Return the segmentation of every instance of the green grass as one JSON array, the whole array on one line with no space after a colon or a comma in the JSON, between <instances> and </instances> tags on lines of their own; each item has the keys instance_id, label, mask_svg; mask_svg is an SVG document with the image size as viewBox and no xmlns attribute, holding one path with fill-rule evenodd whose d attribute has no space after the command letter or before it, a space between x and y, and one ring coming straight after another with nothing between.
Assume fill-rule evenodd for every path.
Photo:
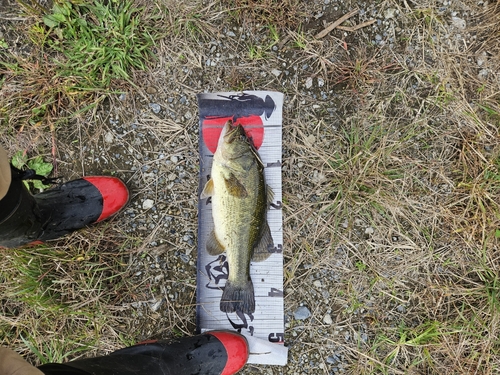
<instances>
[{"instance_id":1,"label":"green grass","mask_svg":"<svg viewBox=\"0 0 500 375\"><path fill-rule=\"evenodd\" d=\"M43 37L45 48L58 52L65 56L62 60L54 59L57 66L57 74L64 77L74 77L77 81L74 88L82 90L103 89L109 89L112 79L122 79L129 80L132 69L145 69L147 61L153 58L152 49L154 42L154 31L150 26L146 26L140 19L142 10L133 6L133 1L113 1L103 2L96 0L88 3L73 4L69 2L56 3L53 7L51 13L43 17L44 24L49 28Z\"/></svg>"},{"instance_id":2,"label":"green grass","mask_svg":"<svg viewBox=\"0 0 500 375\"><path fill-rule=\"evenodd\" d=\"M152 50L160 32L152 26L157 19L150 14L145 15L144 8L136 7L133 1L105 1L96 0L89 2L75 2L63 1L55 2L52 9L48 10L36 2L21 2L29 16L30 23L26 32L29 36L27 45L31 52L28 56L7 53L0 63L0 72L4 77L4 81L20 87L0 99L1 106L15 108L0 122L19 129L27 125L38 127L49 126L52 130L84 107L91 108L99 100L102 93L109 93L115 90L125 90L132 85L131 74L137 70L143 70L155 58Z\"/></svg>"},{"instance_id":3,"label":"green grass","mask_svg":"<svg viewBox=\"0 0 500 375\"><path fill-rule=\"evenodd\" d=\"M1 293L3 301L1 310L0 329L2 340L5 344L19 340L23 342L31 353L30 358L37 363L61 362L73 358L83 352L91 352L105 344L105 327L111 324L116 331L120 333L120 341L127 342L131 339L119 329L121 323L119 318L109 313L108 309L112 306L118 306L126 295L116 295L115 291L128 289L128 282L126 277L125 266L120 257L104 251L106 247L104 238L100 239L91 247L68 245L60 247L41 246L31 249L21 249L7 250L2 255L2 264L0 268Z\"/></svg>"},{"instance_id":4,"label":"green grass","mask_svg":"<svg viewBox=\"0 0 500 375\"><path fill-rule=\"evenodd\" d=\"M189 202L188 209L196 212L197 176L187 176L179 189L166 188L149 173L140 171L160 153L187 156L179 159L179 168L196 163L197 120L165 121L151 116L148 103L162 100L173 112L196 114L195 93L204 91L270 89L285 92L283 154L285 315L291 319L284 336L290 344L289 363L285 369L270 367L263 372L331 374L335 366L326 359L339 351L345 374L498 374L500 361L500 279L497 249L500 248L500 98L495 74L478 78L477 48L487 51L484 63L493 72L500 61L498 9L468 20L467 30L450 30L448 20L429 1L417 0L403 4L388 0L378 16L369 11L348 21L353 25L373 17L382 17L385 9L394 8L401 14L386 20L378 28L394 24L393 47L370 44L377 32L377 24L353 32L334 30L319 41L312 36L350 10L346 4L258 0L213 1L211 2L161 0L150 3L57 1L53 9L46 9L26 0L27 18L15 26L26 42L28 54L14 54L15 39L6 33L0 52L7 57L2 61L0 129L10 150L28 149L28 156L36 154L38 145L59 147L52 154L63 170L73 157L87 169L111 168L114 153L131 154L131 164L119 165L135 190L129 209L140 216L141 200L153 191L165 208L158 208L160 218L166 211L180 227L194 227L179 202ZM131 343L139 336L179 336L193 333L195 269L176 262L185 245L178 233L159 225L152 234L126 235L128 215L121 215L110 223L75 234L49 246L0 252L0 339L36 363L105 353ZM116 109L124 135L132 121L138 127L111 146L102 141L106 132L118 129L106 121ZM95 108L92 116L83 110L110 91L127 91L126 100ZM309 308L313 315L308 320L294 321L293 312L301 303ZM464 1L453 2L449 9L457 10L458 3L481 15L485 8ZM158 312L148 309L148 300L167 296ZM171 300L180 285L190 285L189 295ZM144 242L164 241L166 247L158 251ZM100 165L95 154L102 151L111 164ZM221 54L216 66L206 66L207 58ZM141 96L144 85L154 86L156 93ZM140 143L135 131L147 133L148 143ZM302 87L307 78L313 77L313 86L307 91ZM180 94L188 100L182 106L175 105ZM154 61L147 51L154 48L159 58ZM328 325L322 318L329 313L334 321ZM175 138L166 129L180 129ZM321 287L303 287L321 280ZM282 71L279 80L271 72L275 69ZM125 269L131 263L134 277Z\"/></svg>"}]
</instances>

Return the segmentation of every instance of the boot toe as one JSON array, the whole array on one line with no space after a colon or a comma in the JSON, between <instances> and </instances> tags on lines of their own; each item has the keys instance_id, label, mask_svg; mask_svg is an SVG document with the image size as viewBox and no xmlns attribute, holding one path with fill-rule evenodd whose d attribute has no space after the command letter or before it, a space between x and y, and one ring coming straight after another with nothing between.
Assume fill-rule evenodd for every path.
<instances>
[{"instance_id":1,"label":"boot toe","mask_svg":"<svg viewBox=\"0 0 500 375\"><path fill-rule=\"evenodd\" d=\"M222 343L227 353L227 362L221 375L229 375L234 374L244 367L248 359L249 353L248 343L245 337L235 332L227 331L210 331L205 333L214 336Z\"/></svg>"},{"instance_id":2,"label":"boot toe","mask_svg":"<svg viewBox=\"0 0 500 375\"><path fill-rule=\"evenodd\" d=\"M124 182L119 178L107 176L91 176L82 178L90 183L98 189L103 199L103 206L101 214L96 221L97 222L104 220L112 216L121 210L126 204L129 198L129 192Z\"/></svg>"}]
</instances>

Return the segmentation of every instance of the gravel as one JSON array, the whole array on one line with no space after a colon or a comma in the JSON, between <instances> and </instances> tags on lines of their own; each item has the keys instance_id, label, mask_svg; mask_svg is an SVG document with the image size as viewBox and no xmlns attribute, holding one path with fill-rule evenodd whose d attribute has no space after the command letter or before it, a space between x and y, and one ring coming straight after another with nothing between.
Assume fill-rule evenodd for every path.
<instances>
[{"instance_id":1,"label":"gravel","mask_svg":"<svg viewBox=\"0 0 500 375\"><path fill-rule=\"evenodd\" d=\"M263 45L269 41L242 28L223 25L220 31L220 39L198 44L204 58L200 62L165 56L167 63L154 72L154 86L145 80L146 98L125 93L118 94L115 100L105 105L99 114L102 123L94 128L90 123L86 129L90 142L68 148L62 160L78 169L83 162L85 173L117 172L131 188L131 200L123 214L117 217L126 238L140 244L131 256L130 267L134 282L139 286L131 306L135 320L132 325L142 338L178 333L170 328L177 323L185 333L195 332L195 303L198 184L198 131L196 93L208 91L229 91L242 83L246 88L279 90L287 94L285 101L284 159L283 174L290 181L297 179L294 170L299 171L306 186L305 191L284 185L288 195L309 200L309 192L328 182L321 170L311 170L307 159L293 144L296 140L285 126L291 122L300 121L320 129L305 135L301 142L308 148L322 143L323 132L339 129L343 120L340 94L333 86L331 79L310 59L306 61L298 56L297 47L291 42L275 45L266 51L267 57L256 63L240 57L248 55L247 41ZM337 294L338 286L356 266L343 247L334 248L325 241L324 250L334 252L334 261L330 269L315 270L312 264L301 262L296 272L312 276L295 283L285 291L286 340L290 347L290 364L281 373L293 374L344 373L348 356L344 348L329 343L317 343L305 324L311 325L325 336L347 345L369 342L368 329L362 318L370 316L376 308L369 284L357 279L357 290L351 292L360 298L354 302ZM373 45L384 50L399 50L403 47L397 42L407 37L403 15L408 11L391 0L382 8L376 2L355 2L323 0L312 2L317 24L332 22L356 6L360 8L356 23L376 19L376 23L352 35L335 30L328 40L347 40L351 54L357 45ZM450 44L471 41L475 36L466 33L467 19L471 15L465 7L441 1L443 17L448 20L438 36ZM375 235L379 231L363 222L355 222L353 227L346 221L338 227L345 232L351 231L361 239ZM417 44L408 43L404 48L407 68L423 63L420 56L427 55ZM477 56L478 78L484 80L490 73L486 53ZM357 322L355 327L347 329L334 323L338 315L347 312ZM405 314L408 309L402 305L393 305L398 314ZM301 342L308 340L315 343L314 350ZM68 139L79 138L75 133L68 133ZM317 195L309 204L315 204L321 198ZM399 240L399 236L391 236L393 243ZM338 63L334 56L330 56L332 64ZM300 300L302 295L308 295L308 300ZM101 133L95 132L100 127L106 129ZM171 317L174 308L178 317ZM321 248L319 240L314 246ZM286 251L301 251L294 248ZM284 231L295 231L288 227Z\"/></svg>"},{"instance_id":2,"label":"gravel","mask_svg":"<svg viewBox=\"0 0 500 375\"><path fill-rule=\"evenodd\" d=\"M304 320L310 317L311 315L311 313L309 309L305 306L301 306L294 311L294 318L298 320Z\"/></svg>"}]
</instances>

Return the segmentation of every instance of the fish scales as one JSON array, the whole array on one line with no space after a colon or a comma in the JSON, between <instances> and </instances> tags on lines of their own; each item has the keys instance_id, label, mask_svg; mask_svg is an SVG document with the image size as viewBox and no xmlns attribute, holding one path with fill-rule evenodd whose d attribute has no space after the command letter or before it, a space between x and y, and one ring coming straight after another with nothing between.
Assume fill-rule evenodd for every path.
<instances>
[{"instance_id":1,"label":"fish scales","mask_svg":"<svg viewBox=\"0 0 500 375\"><path fill-rule=\"evenodd\" d=\"M214 256L225 251L229 269L229 275L221 298L220 309L224 312L231 312L240 311L247 314L255 312L255 302L253 286L249 272L250 260L261 261L270 256L269 249L273 243L266 217L268 193L264 178L264 167L256 151L241 126L233 127L229 121L222 131L212 165L211 178L202 192L202 198L212 196L212 212L214 223L214 230L209 236L207 243L207 251Z\"/></svg>"}]
</instances>

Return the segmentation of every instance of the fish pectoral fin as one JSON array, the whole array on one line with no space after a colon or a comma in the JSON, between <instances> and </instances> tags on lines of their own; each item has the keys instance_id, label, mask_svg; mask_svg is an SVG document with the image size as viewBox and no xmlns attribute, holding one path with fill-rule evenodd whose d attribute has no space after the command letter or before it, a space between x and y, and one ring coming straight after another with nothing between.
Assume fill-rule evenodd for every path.
<instances>
[{"instance_id":1,"label":"fish pectoral fin","mask_svg":"<svg viewBox=\"0 0 500 375\"><path fill-rule=\"evenodd\" d=\"M260 241L254 249L252 260L256 262L264 261L264 260L268 259L271 254L270 250L274 247L273 241L268 223L265 222Z\"/></svg>"},{"instance_id":2,"label":"fish pectoral fin","mask_svg":"<svg viewBox=\"0 0 500 375\"><path fill-rule=\"evenodd\" d=\"M246 189L242 183L233 175L235 174L230 173L229 178L224 178L225 183L227 190L228 191L230 195L241 198L244 198L248 196L248 193Z\"/></svg>"},{"instance_id":3,"label":"fish pectoral fin","mask_svg":"<svg viewBox=\"0 0 500 375\"><path fill-rule=\"evenodd\" d=\"M211 179L209 180L208 180L204 187L204 188L200 196L200 199L204 199L213 196L214 191L214 187L213 180Z\"/></svg>"},{"instance_id":4,"label":"fish pectoral fin","mask_svg":"<svg viewBox=\"0 0 500 375\"><path fill-rule=\"evenodd\" d=\"M225 249L219 241L216 236L214 231L212 231L209 235L208 240L207 238L206 246L207 252L211 255L218 255L224 252L226 250Z\"/></svg>"},{"instance_id":5,"label":"fish pectoral fin","mask_svg":"<svg viewBox=\"0 0 500 375\"><path fill-rule=\"evenodd\" d=\"M272 189L269 185L266 185L266 189L267 201L268 204L272 203L274 199L274 191Z\"/></svg>"}]
</instances>

